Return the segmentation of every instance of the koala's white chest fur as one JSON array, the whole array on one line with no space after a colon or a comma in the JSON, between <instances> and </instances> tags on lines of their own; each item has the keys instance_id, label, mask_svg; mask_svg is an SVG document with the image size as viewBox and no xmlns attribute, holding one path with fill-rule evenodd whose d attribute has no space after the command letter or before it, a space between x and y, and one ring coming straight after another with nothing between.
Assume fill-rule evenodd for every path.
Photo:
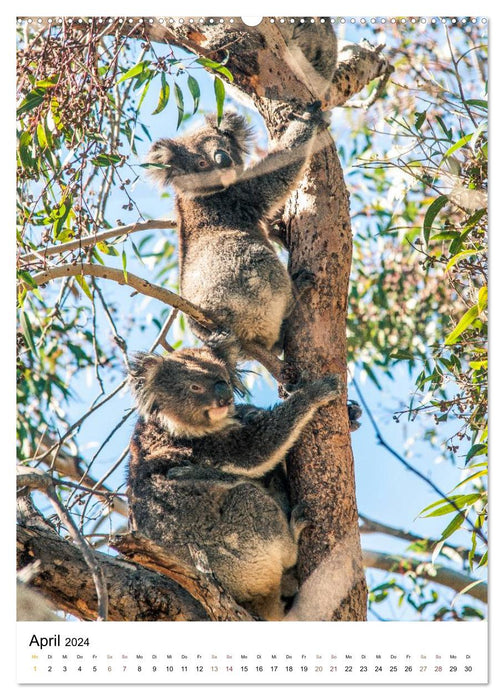
<instances>
[{"instance_id":1,"label":"koala's white chest fur","mask_svg":"<svg viewBox=\"0 0 504 700\"><path fill-rule=\"evenodd\" d=\"M278 339L282 321L288 315L292 301L292 288L289 275L272 248L260 236L238 230L213 232L192 242L189 250L182 260L181 293L192 302L209 311L241 339L259 342L270 349Z\"/></svg>"}]
</instances>

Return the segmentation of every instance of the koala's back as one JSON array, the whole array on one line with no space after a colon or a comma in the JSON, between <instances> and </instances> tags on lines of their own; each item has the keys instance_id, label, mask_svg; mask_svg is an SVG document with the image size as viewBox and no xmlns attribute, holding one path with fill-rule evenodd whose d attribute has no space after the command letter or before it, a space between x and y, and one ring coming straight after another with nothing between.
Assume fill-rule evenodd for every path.
<instances>
[{"instance_id":1,"label":"koala's back","mask_svg":"<svg viewBox=\"0 0 504 700\"><path fill-rule=\"evenodd\" d=\"M196 439L174 439L154 422L139 419L132 440L128 484L131 526L189 563L193 563L188 545L193 545L204 550L212 569L225 588L242 604L253 603L251 609L267 617L282 617L278 592L283 572L296 563L297 549L288 520L288 504L280 473L263 480L227 474L218 470L223 455L219 453L219 435ZM267 601L265 607L257 604L258 599Z\"/></svg>"},{"instance_id":2,"label":"koala's back","mask_svg":"<svg viewBox=\"0 0 504 700\"><path fill-rule=\"evenodd\" d=\"M278 338L278 330L283 320L288 314L292 299L292 290L290 277L266 238L259 233L232 229L212 230L189 237L190 245L181 245L181 293L202 308L208 309L225 328L232 328L234 333L244 341L257 342L271 349Z\"/></svg>"}]
</instances>

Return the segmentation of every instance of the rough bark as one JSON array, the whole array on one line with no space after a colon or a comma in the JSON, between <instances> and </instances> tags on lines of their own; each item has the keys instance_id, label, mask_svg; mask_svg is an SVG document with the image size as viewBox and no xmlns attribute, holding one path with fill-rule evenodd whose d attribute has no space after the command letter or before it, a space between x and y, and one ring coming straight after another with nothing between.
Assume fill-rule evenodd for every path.
<instances>
[{"instance_id":1,"label":"rough bark","mask_svg":"<svg viewBox=\"0 0 504 700\"><path fill-rule=\"evenodd\" d=\"M17 566L22 568L36 561L40 562L37 573L30 584L49 599L56 609L64 611L84 620L95 620L97 615L97 601L96 590L81 552L77 547L46 528L17 526ZM109 620L114 621L126 620L141 621L170 620L209 620L203 606L178 584L167 577L138 565L102 554L95 553L106 580L109 603Z\"/></svg>"},{"instance_id":2,"label":"rough bark","mask_svg":"<svg viewBox=\"0 0 504 700\"><path fill-rule=\"evenodd\" d=\"M172 556L160 546L138 533L130 533L114 537L111 543L113 547L119 551L131 561L138 563L145 567L166 575L178 583L197 600L202 604L208 615L209 619L218 621L241 620L253 620L254 618L236 603L212 574L205 556L202 551L195 553L195 557L203 557L203 567L204 572L200 573L196 568L192 568Z\"/></svg>"},{"instance_id":3,"label":"rough bark","mask_svg":"<svg viewBox=\"0 0 504 700\"><path fill-rule=\"evenodd\" d=\"M305 295L289 319L285 347L286 362L301 376L310 378L336 372L346 379L346 325L347 295L352 247L348 197L334 143L330 143L315 155L285 213L286 234L290 255L290 272L294 273L304 268L316 274L315 288ZM318 566L323 565L326 575L339 590L342 575L346 583L340 591L341 601L332 600L333 610L324 584L318 592L312 588L311 605L316 605L318 619L326 619L365 620L367 591L362 566L355 488L354 468L345 396L341 401L330 405L320 412L304 433L303 438L288 455L287 463L293 501L305 503L310 526L301 536L298 571L301 582L305 582ZM300 596L297 614L305 620L307 612L302 611ZM313 597L326 599L325 613L321 612L322 600L316 602Z\"/></svg>"}]
</instances>

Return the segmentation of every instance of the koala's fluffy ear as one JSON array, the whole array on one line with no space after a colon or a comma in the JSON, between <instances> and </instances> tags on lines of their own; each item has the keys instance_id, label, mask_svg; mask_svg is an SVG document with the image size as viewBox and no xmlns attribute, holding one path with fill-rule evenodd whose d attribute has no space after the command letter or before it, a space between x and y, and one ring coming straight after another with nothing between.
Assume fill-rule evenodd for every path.
<instances>
[{"instance_id":1,"label":"koala's fluffy ear","mask_svg":"<svg viewBox=\"0 0 504 700\"><path fill-rule=\"evenodd\" d=\"M177 145L171 139L163 138L154 143L148 153L145 160L145 166L148 165L147 172L148 177L160 186L168 184L171 178L171 162L176 152Z\"/></svg>"},{"instance_id":2,"label":"koala's fluffy ear","mask_svg":"<svg viewBox=\"0 0 504 700\"><path fill-rule=\"evenodd\" d=\"M222 119L218 127L215 115L207 117L207 121L219 131L229 137L234 139L239 149L245 154L249 154L253 145L254 135L254 131L252 127L248 126L246 119L241 115L231 111L227 111L223 115Z\"/></svg>"},{"instance_id":3,"label":"koala's fluffy ear","mask_svg":"<svg viewBox=\"0 0 504 700\"><path fill-rule=\"evenodd\" d=\"M136 398L138 398L139 394L143 388L148 374L160 364L164 360L161 356L154 353L138 352L130 360L128 376L128 382L132 391Z\"/></svg>"}]
</instances>

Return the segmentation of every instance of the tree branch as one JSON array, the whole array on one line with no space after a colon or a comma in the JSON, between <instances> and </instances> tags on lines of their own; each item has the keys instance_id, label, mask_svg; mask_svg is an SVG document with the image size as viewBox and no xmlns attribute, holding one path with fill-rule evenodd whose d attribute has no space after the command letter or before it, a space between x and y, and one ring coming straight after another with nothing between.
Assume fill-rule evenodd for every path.
<instances>
[{"instance_id":1,"label":"tree branch","mask_svg":"<svg viewBox=\"0 0 504 700\"><path fill-rule=\"evenodd\" d=\"M18 569L39 560L39 569L31 584L49 599L55 608L85 620L96 620L97 602L96 591L89 575L89 570L80 550L74 545L60 537L49 528L17 526L17 557ZM209 620L204 608L176 583L168 578L138 565L96 552L95 555L105 578L109 600L109 621Z\"/></svg>"},{"instance_id":2,"label":"tree branch","mask_svg":"<svg viewBox=\"0 0 504 700\"><path fill-rule=\"evenodd\" d=\"M125 534L117 535L111 539L110 544L129 560L167 576L179 584L197 600L201 603L208 615L209 619L217 621L234 620L254 620L252 616L237 604L235 600L228 594L214 576L208 566L208 561L203 566L205 572L201 572L195 567L191 567L146 537L136 532L132 532ZM203 552L198 551L198 555L206 561Z\"/></svg>"},{"instance_id":3,"label":"tree branch","mask_svg":"<svg viewBox=\"0 0 504 700\"><path fill-rule=\"evenodd\" d=\"M119 269L92 263L79 262L65 265L57 266L33 275L32 278L37 286L45 284L53 279L88 275L105 279L109 279L121 285L126 285L131 287L141 294L154 298L183 312L210 330L223 330L211 316L189 301L177 294L163 287L153 284L142 278ZM249 355L260 362L272 375L278 382L282 384L282 361L264 348L254 343L242 344L243 350ZM26 289L32 288L25 282L19 282Z\"/></svg>"},{"instance_id":4,"label":"tree branch","mask_svg":"<svg viewBox=\"0 0 504 700\"><path fill-rule=\"evenodd\" d=\"M467 594L487 604L487 584L483 581L478 581L468 576L447 567L437 565L417 559L368 550L363 550L364 565L368 567L405 575L412 572L419 577L450 588L460 593L472 585Z\"/></svg>"},{"instance_id":5,"label":"tree branch","mask_svg":"<svg viewBox=\"0 0 504 700\"><path fill-rule=\"evenodd\" d=\"M55 490L51 476L38 470L25 467L17 467L17 491L38 490L44 493L51 502L58 516L76 542L89 569L96 589L98 604L98 613L97 620L106 620L108 616L108 594L103 574L96 560L94 553L66 510L60 502Z\"/></svg>"},{"instance_id":6,"label":"tree branch","mask_svg":"<svg viewBox=\"0 0 504 700\"><path fill-rule=\"evenodd\" d=\"M359 517L362 522L360 529L361 534L367 534L380 533L400 539L412 542L420 542L425 543L429 550L435 549L439 545L440 540L432 539L378 522L367 517L359 513ZM452 559L457 558L460 562L460 559L468 559L470 554L469 550L463 547L451 545L445 542L442 547L440 553ZM473 558L475 562L480 563L481 555L475 554Z\"/></svg>"},{"instance_id":7,"label":"tree branch","mask_svg":"<svg viewBox=\"0 0 504 700\"><path fill-rule=\"evenodd\" d=\"M463 510L429 478L411 464L386 442L374 417L368 406L360 389L354 377L352 381L359 398L359 401L369 418L373 426L378 443L394 456L407 470L413 473L426 483L444 500L452 506L454 510L464 517L473 532L475 532L485 544L489 544L487 538L478 526L477 527Z\"/></svg>"},{"instance_id":8,"label":"tree branch","mask_svg":"<svg viewBox=\"0 0 504 700\"><path fill-rule=\"evenodd\" d=\"M66 243L54 246L21 256L19 261L23 264L30 264L39 261L43 262L48 258L80 248L93 247L99 242L123 236L128 236L133 233L146 230L176 228L176 221L168 220L148 220L143 222L139 222L111 229L107 229L101 232L80 239L80 237Z\"/></svg>"}]
</instances>

